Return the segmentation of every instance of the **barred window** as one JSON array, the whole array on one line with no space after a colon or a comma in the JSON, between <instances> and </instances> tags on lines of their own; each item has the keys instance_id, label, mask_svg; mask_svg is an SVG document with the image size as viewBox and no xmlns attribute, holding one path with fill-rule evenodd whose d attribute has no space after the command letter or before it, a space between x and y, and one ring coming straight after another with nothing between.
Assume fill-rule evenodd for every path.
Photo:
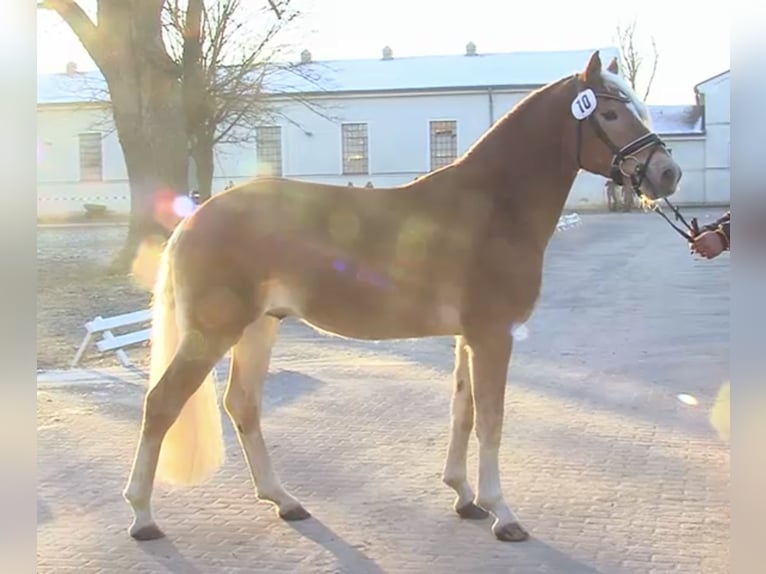
<instances>
[{"instance_id":1,"label":"barred window","mask_svg":"<svg viewBox=\"0 0 766 574\"><path fill-rule=\"evenodd\" d=\"M455 160L457 156L457 122L453 120L439 120L430 122L430 169L434 170L449 164Z\"/></svg>"},{"instance_id":2,"label":"barred window","mask_svg":"<svg viewBox=\"0 0 766 574\"><path fill-rule=\"evenodd\" d=\"M342 125L342 143L343 165L343 174L369 174L368 155L368 129L366 123L347 123Z\"/></svg>"},{"instance_id":3,"label":"barred window","mask_svg":"<svg viewBox=\"0 0 766 574\"><path fill-rule=\"evenodd\" d=\"M102 137L101 133L93 132L79 134L79 155L80 181L102 181Z\"/></svg>"},{"instance_id":4,"label":"barred window","mask_svg":"<svg viewBox=\"0 0 766 574\"><path fill-rule=\"evenodd\" d=\"M265 175L282 176L282 138L280 126L265 126L257 128L256 137L257 175Z\"/></svg>"}]
</instances>

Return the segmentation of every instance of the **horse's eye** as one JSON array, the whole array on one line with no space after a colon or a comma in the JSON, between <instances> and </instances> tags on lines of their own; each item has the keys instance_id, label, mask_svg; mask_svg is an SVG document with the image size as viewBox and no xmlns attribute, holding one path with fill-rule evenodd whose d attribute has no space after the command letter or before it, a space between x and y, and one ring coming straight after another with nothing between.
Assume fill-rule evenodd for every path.
<instances>
[{"instance_id":1,"label":"horse's eye","mask_svg":"<svg viewBox=\"0 0 766 574\"><path fill-rule=\"evenodd\" d=\"M601 114L602 117L607 120L610 121L617 119L617 114L614 110L609 110L602 113Z\"/></svg>"}]
</instances>

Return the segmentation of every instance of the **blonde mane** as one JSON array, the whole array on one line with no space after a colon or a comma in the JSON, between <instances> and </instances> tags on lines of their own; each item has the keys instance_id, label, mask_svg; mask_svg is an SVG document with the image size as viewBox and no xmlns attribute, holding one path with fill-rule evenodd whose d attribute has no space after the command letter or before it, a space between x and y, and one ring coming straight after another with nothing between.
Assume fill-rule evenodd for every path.
<instances>
[{"instance_id":1,"label":"blonde mane","mask_svg":"<svg viewBox=\"0 0 766 574\"><path fill-rule=\"evenodd\" d=\"M649 128L651 128L651 119L647 107L644 103L637 95L624 77L606 70L602 70L601 75L604 82L607 86L620 92L629 99L632 105L632 109L638 118Z\"/></svg>"}]
</instances>

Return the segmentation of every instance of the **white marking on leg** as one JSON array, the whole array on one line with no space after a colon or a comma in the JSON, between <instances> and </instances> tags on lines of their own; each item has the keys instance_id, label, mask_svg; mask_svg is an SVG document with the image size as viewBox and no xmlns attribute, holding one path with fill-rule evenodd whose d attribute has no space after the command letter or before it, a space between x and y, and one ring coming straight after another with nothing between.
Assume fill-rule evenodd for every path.
<instances>
[{"instance_id":1,"label":"white marking on leg","mask_svg":"<svg viewBox=\"0 0 766 574\"><path fill-rule=\"evenodd\" d=\"M456 510L472 502L474 498L474 492L467 480L467 450L474 419L470 378L469 359L465 342L462 337L456 337L454 378L455 378L451 404L450 437L447 456L443 476L443 481L457 492L457 498L454 506Z\"/></svg>"},{"instance_id":2,"label":"white marking on leg","mask_svg":"<svg viewBox=\"0 0 766 574\"><path fill-rule=\"evenodd\" d=\"M216 361L223 353L212 353L200 359L192 360L187 359L189 345L193 343L192 339L184 338L175 356L156 383L147 393L144 402L142 426L132 469L123 495L133 509L134 522L130 529L131 535L144 539L157 537L160 533L153 521L150 502L162 444L171 436L167 432L179 418L185 405L200 388ZM214 387L201 390L205 393L205 399L211 402L216 415L218 415ZM189 433L183 433L175 439L180 441L179 450L190 450ZM195 419L186 423L188 429L209 421Z\"/></svg>"},{"instance_id":3,"label":"white marking on leg","mask_svg":"<svg viewBox=\"0 0 766 574\"><path fill-rule=\"evenodd\" d=\"M236 346L232 349L231 371L224 401L226 409L237 431L239 441L249 465L252 478L258 498L272 502L278 507L280 514L301 507L300 503L283 488L273 468L270 457L261 429L260 421L262 410L262 390L267 374L272 349L275 342L280 320L267 316L263 316L249 326Z\"/></svg>"},{"instance_id":4,"label":"white marking on leg","mask_svg":"<svg viewBox=\"0 0 766 574\"><path fill-rule=\"evenodd\" d=\"M476 414L476 432L479 442L479 456L477 504L489 511L497 518L492 529L496 534L505 526L519 521L504 499L500 483L499 466L499 449L503 422L505 389L512 342L510 334L502 332L484 336L478 341L469 341L471 348L471 376Z\"/></svg>"},{"instance_id":5,"label":"white marking on leg","mask_svg":"<svg viewBox=\"0 0 766 574\"><path fill-rule=\"evenodd\" d=\"M146 432L146 423L142 428L138 446L128 483L123 493L124 498L129 502L134 514L134 521L130 531L133 533L154 525L150 504L155 474L160 451L161 441L164 433L158 437L156 432L152 433Z\"/></svg>"},{"instance_id":6,"label":"white marking on leg","mask_svg":"<svg viewBox=\"0 0 766 574\"><path fill-rule=\"evenodd\" d=\"M124 498L129 502L134 514L134 522L130 529L131 536L144 529L156 528L152 516L150 502L162 443L169 429L178 416L185 403L198 386L191 380L179 381L171 366L156 386L148 391L144 405L144 413L138 446L128 482L123 494ZM204 369L199 366L200 379L204 377Z\"/></svg>"},{"instance_id":7,"label":"white marking on leg","mask_svg":"<svg viewBox=\"0 0 766 574\"><path fill-rule=\"evenodd\" d=\"M477 499L479 505L493 513L497 520L496 524L501 526L519 521L504 499L500 483L499 466L499 442L487 441L491 444L480 445L479 452L478 489L479 493Z\"/></svg>"}]
</instances>

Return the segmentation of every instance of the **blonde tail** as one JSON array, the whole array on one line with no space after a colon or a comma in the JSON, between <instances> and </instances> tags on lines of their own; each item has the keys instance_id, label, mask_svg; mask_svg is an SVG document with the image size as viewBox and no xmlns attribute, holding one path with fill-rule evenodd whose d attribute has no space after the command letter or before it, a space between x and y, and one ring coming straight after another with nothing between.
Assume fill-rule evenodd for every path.
<instances>
[{"instance_id":1,"label":"blonde tail","mask_svg":"<svg viewBox=\"0 0 766 574\"><path fill-rule=\"evenodd\" d=\"M210 371L199 388L187 401L175 422L169 429L162 443L156 474L157 480L172 484L193 484L202 482L211 476L223 462L225 452L222 433L221 414L218 405L214 376ZM183 331L178 322L171 259L176 234L172 235L162 255L154 291L149 389L156 385L175 356Z\"/></svg>"}]
</instances>

